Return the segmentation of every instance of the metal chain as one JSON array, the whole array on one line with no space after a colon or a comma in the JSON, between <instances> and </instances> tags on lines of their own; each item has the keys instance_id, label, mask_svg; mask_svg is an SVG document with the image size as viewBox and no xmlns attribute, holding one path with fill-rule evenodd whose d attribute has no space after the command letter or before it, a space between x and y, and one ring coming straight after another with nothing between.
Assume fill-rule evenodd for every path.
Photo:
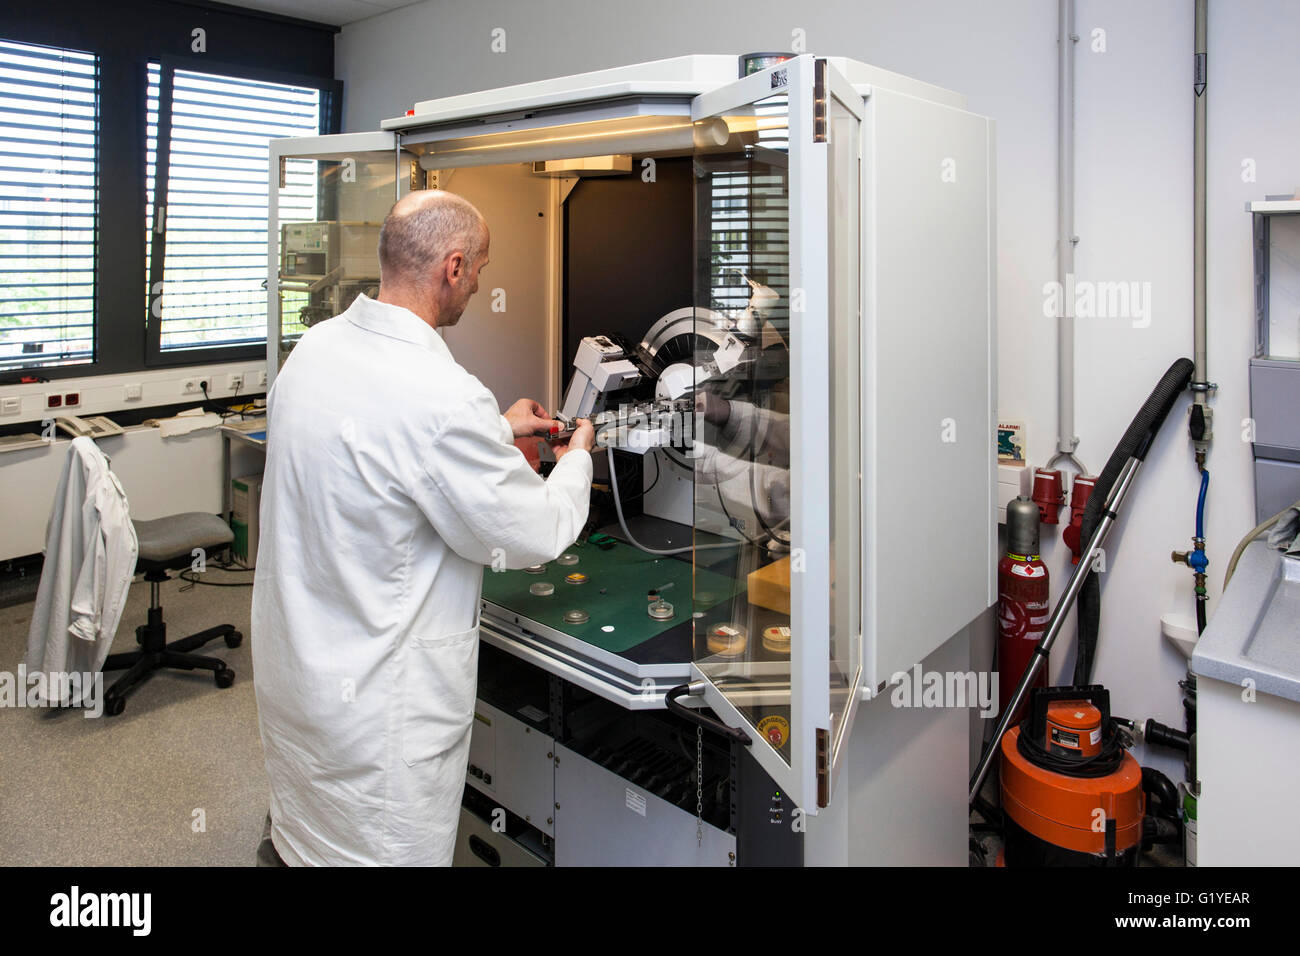
<instances>
[{"instance_id":1,"label":"metal chain","mask_svg":"<svg viewBox=\"0 0 1300 956\"><path fill-rule=\"evenodd\" d=\"M697 785L696 789L697 803L696 807L697 813L697 845L702 848L703 832L702 809L703 787L703 728L697 725Z\"/></svg>"}]
</instances>

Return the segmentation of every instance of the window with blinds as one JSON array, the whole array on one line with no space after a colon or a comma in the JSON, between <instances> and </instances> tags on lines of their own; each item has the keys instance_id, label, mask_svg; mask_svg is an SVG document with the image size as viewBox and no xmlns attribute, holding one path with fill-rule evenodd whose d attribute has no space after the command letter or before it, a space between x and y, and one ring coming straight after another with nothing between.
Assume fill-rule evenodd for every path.
<instances>
[{"instance_id":1,"label":"window with blinds","mask_svg":"<svg viewBox=\"0 0 1300 956\"><path fill-rule=\"evenodd\" d=\"M274 137L318 135L321 123L321 94L319 90L149 65L147 151L147 263L151 354L262 343L266 336L266 294L268 143ZM316 219L315 180L305 178L281 200L281 216L290 219Z\"/></svg>"},{"instance_id":2,"label":"window with blinds","mask_svg":"<svg viewBox=\"0 0 1300 956\"><path fill-rule=\"evenodd\" d=\"M0 40L0 370L82 363L94 361L95 325L95 273L97 206L98 62L93 54Z\"/></svg>"},{"instance_id":3,"label":"window with blinds","mask_svg":"<svg viewBox=\"0 0 1300 956\"><path fill-rule=\"evenodd\" d=\"M732 315L745 311L752 293L745 276L777 291L782 300L770 318L785 319L789 292L788 132L783 123L770 121L784 116L787 109L785 95L779 95L756 104L757 142L742 155L732 160L719 159L711 163L711 174L707 199L710 211L710 295L713 308Z\"/></svg>"}]
</instances>

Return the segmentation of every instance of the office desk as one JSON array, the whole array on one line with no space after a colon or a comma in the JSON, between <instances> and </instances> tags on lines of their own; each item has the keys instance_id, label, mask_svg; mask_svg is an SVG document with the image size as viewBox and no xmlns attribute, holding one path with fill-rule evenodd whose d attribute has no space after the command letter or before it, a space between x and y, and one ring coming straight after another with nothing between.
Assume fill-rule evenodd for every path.
<instances>
[{"instance_id":1,"label":"office desk","mask_svg":"<svg viewBox=\"0 0 1300 956\"><path fill-rule=\"evenodd\" d=\"M220 426L222 442L222 517L229 525L232 521L231 468L231 442L237 442L260 449L264 452L267 441L267 423L265 418L232 423Z\"/></svg>"}]
</instances>

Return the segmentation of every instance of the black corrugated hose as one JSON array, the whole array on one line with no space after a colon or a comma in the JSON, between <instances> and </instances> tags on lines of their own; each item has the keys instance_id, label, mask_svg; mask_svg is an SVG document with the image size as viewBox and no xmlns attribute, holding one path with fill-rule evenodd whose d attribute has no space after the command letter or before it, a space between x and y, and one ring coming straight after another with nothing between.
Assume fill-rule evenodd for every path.
<instances>
[{"instance_id":1,"label":"black corrugated hose","mask_svg":"<svg viewBox=\"0 0 1300 956\"><path fill-rule=\"evenodd\" d=\"M1187 387L1196 366L1190 359L1180 358L1171 365L1142 406L1108 460L1086 505L1081 527L1081 540L1086 546L1101 519L1107 498L1124 465L1132 457L1143 459L1177 398ZM1076 663L1073 682L1077 687L1092 684L1092 673L1099 630L1100 608L1100 586L1096 570L1092 571L1085 579L1078 597L1078 637Z\"/></svg>"}]
</instances>

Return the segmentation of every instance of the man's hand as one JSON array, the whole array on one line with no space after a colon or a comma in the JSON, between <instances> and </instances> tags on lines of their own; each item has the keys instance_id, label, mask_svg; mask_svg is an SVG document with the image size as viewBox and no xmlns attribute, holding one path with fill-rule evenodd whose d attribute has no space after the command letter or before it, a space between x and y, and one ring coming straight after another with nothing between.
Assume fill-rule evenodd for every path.
<instances>
[{"instance_id":1,"label":"man's hand","mask_svg":"<svg viewBox=\"0 0 1300 956\"><path fill-rule=\"evenodd\" d=\"M553 442L551 446L557 461L563 457L568 451L577 449L586 451L590 453L593 449L595 436L594 428L590 421L585 419L578 419L576 428L567 441Z\"/></svg>"},{"instance_id":2,"label":"man's hand","mask_svg":"<svg viewBox=\"0 0 1300 956\"><path fill-rule=\"evenodd\" d=\"M544 407L533 399L519 399L504 414L516 438L535 437L548 438L561 430L560 423L550 418Z\"/></svg>"},{"instance_id":3,"label":"man's hand","mask_svg":"<svg viewBox=\"0 0 1300 956\"><path fill-rule=\"evenodd\" d=\"M730 404L727 399L705 390L701 390L696 393L695 407L697 414L702 414L705 421L709 424L718 427L725 426L730 416Z\"/></svg>"}]
</instances>

